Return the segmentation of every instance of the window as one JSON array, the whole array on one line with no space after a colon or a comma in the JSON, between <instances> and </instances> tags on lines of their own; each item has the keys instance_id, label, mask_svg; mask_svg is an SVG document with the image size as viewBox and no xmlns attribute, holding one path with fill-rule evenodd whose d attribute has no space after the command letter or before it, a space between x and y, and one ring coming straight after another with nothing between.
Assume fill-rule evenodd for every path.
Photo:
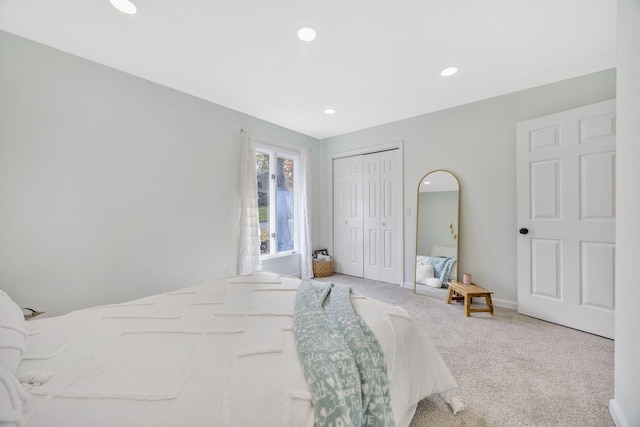
<instances>
[{"instance_id":1,"label":"window","mask_svg":"<svg viewBox=\"0 0 640 427\"><path fill-rule=\"evenodd\" d=\"M256 150L257 158L257 182L260 229L260 251L262 256L270 256L294 252L297 248L296 218L297 202L297 193L296 189L298 156L292 153L278 152L273 149L257 146Z\"/></svg>"}]
</instances>

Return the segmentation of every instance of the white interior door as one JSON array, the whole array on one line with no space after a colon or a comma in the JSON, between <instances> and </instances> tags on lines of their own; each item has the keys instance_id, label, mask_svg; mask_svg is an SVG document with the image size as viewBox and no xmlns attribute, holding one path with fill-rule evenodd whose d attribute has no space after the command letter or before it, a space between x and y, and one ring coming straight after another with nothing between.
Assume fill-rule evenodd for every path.
<instances>
[{"instance_id":1,"label":"white interior door","mask_svg":"<svg viewBox=\"0 0 640 427\"><path fill-rule=\"evenodd\" d=\"M517 183L518 199L517 216L520 232L518 239L518 311L523 314L610 338L614 337L615 192L615 100L604 102L521 123L517 126Z\"/></svg>"},{"instance_id":2,"label":"white interior door","mask_svg":"<svg viewBox=\"0 0 640 427\"><path fill-rule=\"evenodd\" d=\"M363 277L363 162L363 156L356 156L333 160L334 173L334 270L338 273Z\"/></svg>"},{"instance_id":3,"label":"white interior door","mask_svg":"<svg viewBox=\"0 0 640 427\"><path fill-rule=\"evenodd\" d=\"M403 279L402 265L403 261L402 246L402 193L402 175L400 153L398 149L383 152L365 155L364 160L364 278L397 284L401 284Z\"/></svg>"}]
</instances>

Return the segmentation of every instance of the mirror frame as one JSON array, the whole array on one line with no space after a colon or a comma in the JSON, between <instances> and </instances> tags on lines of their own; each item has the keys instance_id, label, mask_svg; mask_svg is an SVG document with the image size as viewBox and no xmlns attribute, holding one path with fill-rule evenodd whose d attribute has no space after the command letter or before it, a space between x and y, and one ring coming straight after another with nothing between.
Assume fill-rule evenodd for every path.
<instances>
[{"instance_id":1,"label":"mirror frame","mask_svg":"<svg viewBox=\"0 0 640 427\"><path fill-rule=\"evenodd\" d=\"M414 294L416 294L430 297L440 299L439 297L420 293L417 292L417 283L416 278L418 247L418 231L420 216L419 207L420 203L419 199L420 195L420 187L428 175L437 172L445 172L452 176L455 180L458 186L458 195L457 218L456 217L458 230L457 229L456 248L456 262L454 267L457 278L459 262L460 238L460 196L461 188L459 179L454 173L449 170L443 169L435 169L428 172L419 180L417 189L416 200L416 221L415 234L416 236L414 258ZM441 298L446 300L446 297Z\"/></svg>"}]
</instances>

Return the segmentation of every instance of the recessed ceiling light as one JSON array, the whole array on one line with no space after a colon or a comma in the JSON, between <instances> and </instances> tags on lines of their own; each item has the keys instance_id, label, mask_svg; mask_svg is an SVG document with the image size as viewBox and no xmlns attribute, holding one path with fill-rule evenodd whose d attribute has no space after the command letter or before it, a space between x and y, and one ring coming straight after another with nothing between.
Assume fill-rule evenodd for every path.
<instances>
[{"instance_id":1,"label":"recessed ceiling light","mask_svg":"<svg viewBox=\"0 0 640 427\"><path fill-rule=\"evenodd\" d=\"M457 73L458 72L458 68L456 67L449 67L442 70L441 73L442 76L451 76Z\"/></svg>"},{"instance_id":2,"label":"recessed ceiling light","mask_svg":"<svg viewBox=\"0 0 640 427\"><path fill-rule=\"evenodd\" d=\"M430 184L432 183L428 181L424 181L425 186L426 185Z\"/></svg>"},{"instance_id":3,"label":"recessed ceiling light","mask_svg":"<svg viewBox=\"0 0 640 427\"><path fill-rule=\"evenodd\" d=\"M114 7L118 10L124 13L129 14L134 14L138 11L136 7L131 1L127 0L109 0L113 7Z\"/></svg>"},{"instance_id":4,"label":"recessed ceiling light","mask_svg":"<svg viewBox=\"0 0 640 427\"><path fill-rule=\"evenodd\" d=\"M297 33L300 40L305 41L312 41L316 38L317 32L316 34L316 30L311 27L307 26L299 28Z\"/></svg>"},{"instance_id":5,"label":"recessed ceiling light","mask_svg":"<svg viewBox=\"0 0 640 427\"><path fill-rule=\"evenodd\" d=\"M335 113L336 111L336 110L332 108L328 108L324 110L324 113L330 115Z\"/></svg>"}]
</instances>

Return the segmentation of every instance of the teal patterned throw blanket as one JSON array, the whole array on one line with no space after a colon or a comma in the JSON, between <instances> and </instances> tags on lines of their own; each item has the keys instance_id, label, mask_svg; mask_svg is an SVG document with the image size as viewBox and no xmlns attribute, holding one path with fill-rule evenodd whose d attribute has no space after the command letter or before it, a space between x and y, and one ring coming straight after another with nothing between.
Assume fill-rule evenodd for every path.
<instances>
[{"instance_id":1,"label":"teal patterned throw blanket","mask_svg":"<svg viewBox=\"0 0 640 427\"><path fill-rule=\"evenodd\" d=\"M427 262L433 266L434 272L434 277L439 278L443 283L443 284L449 281L450 274L453 267L456 261L456 258L446 257L433 257L427 257Z\"/></svg>"},{"instance_id":2,"label":"teal patterned throw blanket","mask_svg":"<svg viewBox=\"0 0 640 427\"><path fill-rule=\"evenodd\" d=\"M364 321L355 313L350 300L351 289L347 286L318 282L306 279L302 281L296 295L294 318L294 333L298 355L312 396L316 427L369 426L381 427L396 426L390 404L389 386L384 354L376 338Z\"/></svg>"}]
</instances>

